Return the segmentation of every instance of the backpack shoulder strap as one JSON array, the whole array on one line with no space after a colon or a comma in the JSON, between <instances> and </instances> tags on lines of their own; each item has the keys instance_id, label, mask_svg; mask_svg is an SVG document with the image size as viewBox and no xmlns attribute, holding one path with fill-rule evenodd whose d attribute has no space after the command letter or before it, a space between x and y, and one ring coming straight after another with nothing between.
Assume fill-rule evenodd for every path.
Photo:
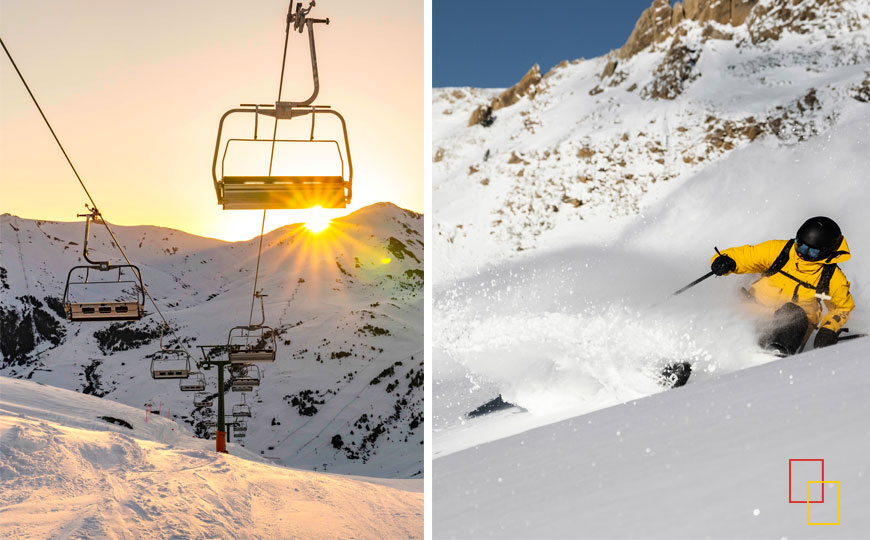
<instances>
[{"instance_id":1,"label":"backpack shoulder strap","mask_svg":"<svg viewBox=\"0 0 870 540\"><path fill-rule=\"evenodd\" d=\"M816 286L817 294L825 295L829 295L830 282L834 274L838 268L836 264L830 264L824 266L819 280Z\"/></svg>"},{"instance_id":2,"label":"backpack shoulder strap","mask_svg":"<svg viewBox=\"0 0 870 540\"><path fill-rule=\"evenodd\" d=\"M780 253L769 268L763 273L764 276L769 277L779 272L785 265L788 262L790 250L794 243L794 239L790 239L784 246Z\"/></svg>"}]
</instances>

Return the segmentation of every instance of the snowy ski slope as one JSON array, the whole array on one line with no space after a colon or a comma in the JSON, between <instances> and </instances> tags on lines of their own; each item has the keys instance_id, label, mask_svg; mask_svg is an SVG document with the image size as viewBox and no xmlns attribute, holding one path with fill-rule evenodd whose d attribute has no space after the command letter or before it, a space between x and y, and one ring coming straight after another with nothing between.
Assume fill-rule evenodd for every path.
<instances>
[{"instance_id":1,"label":"snowy ski slope","mask_svg":"<svg viewBox=\"0 0 870 540\"><path fill-rule=\"evenodd\" d=\"M422 538L422 480L388 480L348 477L279 467L235 444L229 444L230 456L213 452L213 442L198 439L182 425L158 415L145 416L144 411L107 400L41 384L2 377L0 385L0 537L21 539L110 538L263 539L286 538ZM105 417L126 421L131 428L99 419Z\"/></svg>"},{"instance_id":2,"label":"snowy ski slope","mask_svg":"<svg viewBox=\"0 0 870 540\"><path fill-rule=\"evenodd\" d=\"M870 73L870 2L800 0L801 9L818 4L805 34L784 30L779 39L753 44L746 28L712 24L721 37L708 37L692 20L683 22L683 42L692 52L686 77L673 100L643 98L644 89L662 82L656 67L670 58L670 39L620 62L611 76L601 75L612 57L565 62L544 76L532 95L496 112L492 126L467 126L470 113L501 90L454 88L437 90L433 96L434 212L433 453L435 538L862 538L870 528L860 511L870 499L865 479L868 467L866 338L779 361L757 349L752 312L741 299L740 290L753 276L714 277L676 298L670 293L707 272L714 249L791 237L806 218L826 214L840 223L854 257L843 265L857 306L848 325L854 333L870 330L870 228L865 213L870 204L870 106L858 91ZM825 478L843 482L843 519L840 527L817 528L806 525L806 505L788 504L788 458L826 458ZM676 358L692 361L696 370L687 388L662 393L654 378L665 363ZM469 420L466 414L498 395L528 411L512 409Z\"/></svg>"},{"instance_id":3,"label":"snowy ski slope","mask_svg":"<svg viewBox=\"0 0 870 540\"><path fill-rule=\"evenodd\" d=\"M866 538L870 527L870 435L866 428L870 413L869 374L870 342L867 338L741 371L541 427L452 454L435 460L433 482L434 538L692 538L735 539L764 538L813 539ZM789 459L824 459L824 479L840 482L840 526L807 526L807 504L789 504ZM832 484L825 491L825 504L811 504L811 522L836 522L836 491ZM806 480L821 480L817 470L809 470L798 480L800 469L794 468L793 500L805 500ZM814 490L811 499L821 500Z\"/></svg>"}]
</instances>

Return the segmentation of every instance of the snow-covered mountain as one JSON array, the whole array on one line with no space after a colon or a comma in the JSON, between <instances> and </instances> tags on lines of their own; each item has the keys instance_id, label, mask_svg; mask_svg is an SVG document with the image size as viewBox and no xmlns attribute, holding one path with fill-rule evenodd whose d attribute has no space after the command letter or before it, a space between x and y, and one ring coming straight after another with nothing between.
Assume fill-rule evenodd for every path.
<instances>
[{"instance_id":1,"label":"snow-covered mountain","mask_svg":"<svg viewBox=\"0 0 870 540\"><path fill-rule=\"evenodd\" d=\"M423 353L423 216L383 202L338 219L323 233L313 233L299 224L282 227L265 235L258 287L264 290L266 322L278 335L278 361L262 366L262 383L246 398L253 411L244 446L281 464L310 469L385 477L422 477L423 465ZM176 381L152 380L149 361L159 349L159 318L146 300L147 317L135 323L67 323L60 302L70 267L82 263L83 223L60 223L23 219L6 214L0 223L2 338L1 374L91 394L142 409L146 404L192 427L199 437L207 433L203 420L214 419L216 408L194 408L191 392L180 392ZM187 349L199 358L198 345L225 344L231 327L248 323L259 239L230 243L152 226L114 227L115 233L133 262L140 267L146 285ZM120 256L102 226L92 225L91 259L119 262ZM216 393L216 373L206 371L209 393ZM227 415L241 394L227 392ZM165 345L179 346L172 337ZM260 320L257 305L253 321Z\"/></svg>"},{"instance_id":2,"label":"snow-covered mountain","mask_svg":"<svg viewBox=\"0 0 870 540\"><path fill-rule=\"evenodd\" d=\"M37 383L1 377L0 382L0 513L0 537L22 539L69 538L234 538L257 539L292 538L422 538L423 480L368 479L279 467L255 453L231 443L228 456L214 452L213 443L193 437L184 425L158 415L145 415L141 409Z\"/></svg>"},{"instance_id":3,"label":"snow-covered mountain","mask_svg":"<svg viewBox=\"0 0 870 540\"><path fill-rule=\"evenodd\" d=\"M837 456L844 478L860 479L867 471L866 453L812 444L818 432L793 429L767 434L782 418L774 407L805 412L804 393L764 394L774 375L821 378L805 390L820 400L867 410L864 394L823 377L843 364L857 377L867 352L862 340L779 362L758 349L754 321L744 308L740 291L754 276L711 278L676 298L670 293L707 272L714 249L792 237L806 218L827 214L840 224L854 256L843 265L857 306L848 324L853 334L870 330L870 228L865 213L870 204L870 3L866 0L697 0L674 4L657 0L643 13L625 47L597 59L566 61L542 76L535 67L512 89L445 88L433 94L434 283L433 314L433 463L436 537L724 537L814 537L791 528L776 529L777 520L801 505L785 505L765 519L766 507L750 506L748 523L733 502L754 489L730 475L730 466L759 457L751 474L772 466L778 483L787 484L786 458ZM663 394L655 378L663 365L675 359L691 361L696 368L688 387ZM717 412L750 403L753 419L723 439ZM810 425L832 423L864 434L856 416L838 417L830 408L796 417ZM524 407L473 418L467 414L497 396ZM830 534L856 537L866 524L857 519ZM860 434L843 444L866 448L866 437ZM667 448L648 464L646 449ZM784 462L766 460L779 444ZM762 440L758 453L742 444L755 438ZM629 449L618 432L636 434Z\"/></svg>"},{"instance_id":4,"label":"snow-covered mountain","mask_svg":"<svg viewBox=\"0 0 870 540\"><path fill-rule=\"evenodd\" d=\"M617 238L624 227L689 180L715 168L723 160L748 147L789 148L816 137L827 137L870 101L870 11L867 0L691 0L672 8L667 0L657 0L641 16L625 47L597 59L564 61L542 76L536 65L510 89L436 88L433 98L433 207L438 214L433 222L437 276L461 277L523 250L577 240L596 243Z\"/></svg>"}]
</instances>

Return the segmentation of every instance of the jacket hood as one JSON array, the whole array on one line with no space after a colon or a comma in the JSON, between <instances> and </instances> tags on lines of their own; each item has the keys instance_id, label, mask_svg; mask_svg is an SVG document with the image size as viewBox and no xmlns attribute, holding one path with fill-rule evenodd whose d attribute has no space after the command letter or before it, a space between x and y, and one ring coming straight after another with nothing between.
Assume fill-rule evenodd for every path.
<instances>
[{"instance_id":1,"label":"jacket hood","mask_svg":"<svg viewBox=\"0 0 870 540\"><path fill-rule=\"evenodd\" d=\"M844 235L842 241L833 255L824 261L823 260L824 264L839 264L847 261L852 257Z\"/></svg>"}]
</instances>

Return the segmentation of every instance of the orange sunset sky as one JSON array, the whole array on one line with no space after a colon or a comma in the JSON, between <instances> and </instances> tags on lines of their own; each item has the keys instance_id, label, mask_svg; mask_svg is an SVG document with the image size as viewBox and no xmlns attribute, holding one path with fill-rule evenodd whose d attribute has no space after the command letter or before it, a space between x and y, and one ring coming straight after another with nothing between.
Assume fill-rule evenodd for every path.
<instances>
[{"instance_id":1,"label":"orange sunset sky","mask_svg":"<svg viewBox=\"0 0 870 540\"><path fill-rule=\"evenodd\" d=\"M288 0L202 0L139 2L96 0L39 1L0 0L0 33L107 221L123 225L158 225L230 241L259 235L262 210L224 211L217 203L210 174L219 116L242 103L273 103L277 97ZM334 106L347 120L354 170L354 199L347 211L334 211L333 218L382 200L419 212L423 211L423 123L424 119L423 0L390 0L371 2L352 0L319 0L310 16L331 19L331 24L314 26L321 88L316 103ZM87 199L4 53L0 66L0 211L36 219L75 221ZM290 32L283 100L302 100L310 95L311 79L307 35ZM303 211L269 210L265 230L307 219ZM340 127L317 120L318 135L340 137ZM303 119L302 133L311 126ZM251 136L248 129L238 135Z\"/></svg>"}]
</instances>

